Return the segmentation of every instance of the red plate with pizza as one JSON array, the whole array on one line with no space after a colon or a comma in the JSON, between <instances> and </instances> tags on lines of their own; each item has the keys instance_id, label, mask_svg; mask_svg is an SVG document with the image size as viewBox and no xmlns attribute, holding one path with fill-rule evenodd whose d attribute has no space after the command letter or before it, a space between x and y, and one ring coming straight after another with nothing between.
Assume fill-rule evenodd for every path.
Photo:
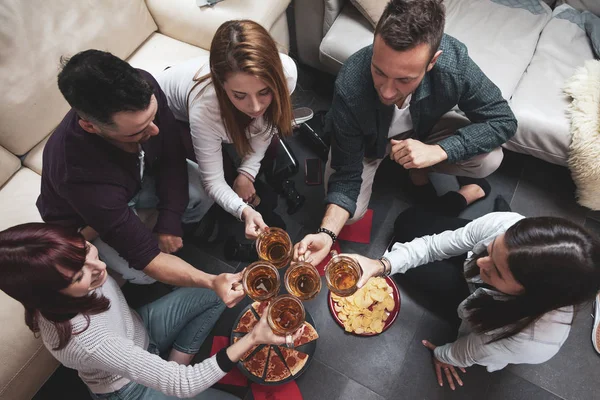
<instances>
[{"instance_id":1,"label":"red plate with pizza","mask_svg":"<svg viewBox=\"0 0 600 400\"><path fill-rule=\"evenodd\" d=\"M344 298L337 297L330 292L328 294L328 304L332 315L338 324L348 332L361 336L372 336L380 334L389 328L395 321L399 313L401 303L399 291L393 279L389 277L377 277L369 280L365 286L352 295Z\"/></svg>"},{"instance_id":2,"label":"red plate with pizza","mask_svg":"<svg viewBox=\"0 0 600 400\"><path fill-rule=\"evenodd\" d=\"M296 340L294 349L289 349L284 346L266 345L259 345L252 348L242 356L237 365L241 372L251 381L264 385L279 385L295 379L306 371L315 353L318 334L315 328L314 321L308 312L306 312L306 326L302 335ZM235 322L231 335L231 344L237 341L253 328L266 308L267 302L260 303L255 302L244 309Z\"/></svg>"}]
</instances>

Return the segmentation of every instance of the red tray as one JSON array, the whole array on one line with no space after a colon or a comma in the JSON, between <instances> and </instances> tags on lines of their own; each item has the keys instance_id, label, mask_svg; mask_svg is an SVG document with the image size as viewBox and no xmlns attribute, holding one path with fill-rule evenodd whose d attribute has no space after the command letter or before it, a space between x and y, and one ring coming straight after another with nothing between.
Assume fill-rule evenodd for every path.
<instances>
[{"instance_id":1,"label":"red tray","mask_svg":"<svg viewBox=\"0 0 600 400\"><path fill-rule=\"evenodd\" d=\"M381 333L385 332L395 321L399 313L401 304L400 295L399 291L393 279L389 276L384 278L388 284L392 289L392 295L394 299L395 307L390 313L386 321L385 321L383 329ZM328 305L331 313L335 321L343 328L345 328L343 322L339 318L335 310L334 305L335 301L331 298L331 293L329 290L328 295ZM349 332L358 336L374 336L380 333L366 333L358 334L353 332Z\"/></svg>"}]
</instances>

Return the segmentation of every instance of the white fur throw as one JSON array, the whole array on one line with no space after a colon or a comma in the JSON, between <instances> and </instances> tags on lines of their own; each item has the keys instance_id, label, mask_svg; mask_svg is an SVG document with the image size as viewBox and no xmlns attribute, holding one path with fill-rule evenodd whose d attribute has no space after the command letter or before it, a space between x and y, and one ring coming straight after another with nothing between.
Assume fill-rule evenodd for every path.
<instances>
[{"instance_id":1,"label":"white fur throw","mask_svg":"<svg viewBox=\"0 0 600 400\"><path fill-rule=\"evenodd\" d=\"M568 108L571 119L571 140L568 163L575 183L577 187L577 199L579 204L594 210L600 210L600 60L591 60L586 62L584 66L577 69L576 73L566 82L565 93L571 97L572 101Z\"/></svg>"}]
</instances>

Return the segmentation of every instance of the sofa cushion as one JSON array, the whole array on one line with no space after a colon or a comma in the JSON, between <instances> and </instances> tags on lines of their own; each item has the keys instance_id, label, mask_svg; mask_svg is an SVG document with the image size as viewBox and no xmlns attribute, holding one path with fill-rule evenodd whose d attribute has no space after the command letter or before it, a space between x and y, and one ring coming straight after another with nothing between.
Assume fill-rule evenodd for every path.
<instances>
[{"instance_id":1,"label":"sofa cushion","mask_svg":"<svg viewBox=\"0 0 600 400\"><path fill-rule=\"evenodd\" d=\"M3 97L0 103L0 144L16 155L23 155L49 134L61 120L69 108L59 91L56 82L60 56L68 56L89 48L96 48L109 51L122 58L127 57L157 28L143 0L64 1L42 2L14 0L0 1L0 39L3 55L0 59L0 85Z\"/></svg>"},{"instance_id":2,"label":"sofa cushion","mask_svg":"<svg viewBox=\"0 0 600 400\"><path fill-rule=\"evenodd\" d=\"M373 27L356 8L349 3L347 3L323 39L320 46L320 60L327 71L336 74L342 65L350 55L373 42Z\"/></svg>"},{"instance_id":3,"label":"sofa cushion","mask_svg":"<svg viewBox=\"0 0 600 400\"><path fill-rule=\"evenodd\" d=\"M585 32L576 22L579 13L568 6L564 5L554 10L553 17L542 32L536 51L530 64L517 88L511 101L511 106L519 122L517 134L503 146L509 149L537 157L556 164L566 165L568 150L570 142L569 119L565 113L570 100L562 91L565 81L572 76L578 66L583 66L586 60L593 59L592 49Z\"/></svg>"},{"instance_id":4,"label":"sofa cushion","mask_svg":"<svg viewBox=\"0 0 600 400\"><path fill-rule=\"evenodd\" d=\"M386 6L389 2L389 0L351 0L353 4L369 22L375 28Z\"/></svg>"},{"instance_id":5,"label":"sofa cushion","mask_svg":"<svg viewBox=\"0 0 600 400\"><path fill-rule=\"evenodd\" d=\"M22 168L8 180L8 182L0 188L0 231L19 224L29 222L43 222L35 204L40 192L41 176L27 168Z\"/></svg>"},{"instance_id":6,"label":"sofa cushion","mask_svg":"<svg viewBox=\"0 0 600 400\"><path fill-rule=\"evenodd\" d=\"M172 66L185 61L208 53L208 51L191 45L169 37L159 33L153 33L131 56L127 61L135 67L143 69L155 76L167 67Z\"/></svg>"},{"instance_id":7,"label":"sofa cushion","mask_svg":"<svg viewBox=\"0 0 600 400\"><path fill-rule=\"evenodd\" d=\"M510 99L520 79L530 62L535 50L540 33L551 17L551 10L546 4L536 0L522 0L516 2L512 0L446 0L446 33L455 37L467 45L471 57L483 71L500 89L505 99Z\"/></svg>"},{"instance_id":8,"label":"sofa cushion","mask_svg":"<svg viewBox=\"0 0 600 400\"><path fill-rule=\"evenodd\" d=\"M248 19L256 21L269 30L275 22L286 9L291 0L228 0L220 2L211 7L198 7L195 1L189 0L147 0L148 7L157 24L160 33L193 45L208 49L215 32L223 22L234 19Z\"/></svg>"},{"instance_id":9,"label":"sofa cushion","mask_svg":"<svg viewBox=\"0 0 600 400\"><path fill-rule=\"evenodd\" d=\"M43 166L42 162L43 150L48 140L52 133L47 136L44 140L36 145L33 149L29 151L23 160L23 165L31 169L35 172L40 175L42 174L42 166Z\"/></svg>"},{"instance_id":10,"label":"sofa cushion","mask_svg":"<svg viewBox=\"0 0 600 400\"><path fill-rule=\"evenodd\" d=\"M597 0L558 0L556 4L558 6L563 4L567 4L576 9L582 11L589 11L599 16L600 16L600 2Z\"/></svg>"},{"instance_id":11,"label":"sofa cushion","mask_svg":"<svg viewBox=\"0 0 600 400\"><path fill-rule=\"evenodd\" d=\"M2 354L2 362L0 362L0 399L31 399L59 364L46 349L40 339L36 339L24 322L24 310L21 304L14 300L0 290L0 319L2 323L2 339L0 343L0 354Z\"/></svg>"},{"instance_id":12,"label":"sofa cushion","mask_svg":"<svg viewBox=\"0 0 600 400\"><path fill-rule=\"evenodd\" d=\"M15 156L3 147L0 147L0 186L4 185L10 178L14 173L20 169L21 165L21 161Z\"/></svg>"}]
</instances>

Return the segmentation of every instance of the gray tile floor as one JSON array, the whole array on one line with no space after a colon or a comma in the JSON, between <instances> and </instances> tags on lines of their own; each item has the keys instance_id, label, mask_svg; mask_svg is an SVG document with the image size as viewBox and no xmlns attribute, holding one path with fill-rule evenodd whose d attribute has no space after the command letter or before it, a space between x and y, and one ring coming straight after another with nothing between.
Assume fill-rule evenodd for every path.
<instances>
[{"instance_id":1,"label":"gray tile floor","mask_svg":"<svg viewBox=\"0 0 600 400\"><path fill-rule=\"evenodd\" d=\"M369 338L361 338L345 334L332 319L326 304L327 291L323 290L316 299L306 303L306 307L313 317L320 335L314 360L307 372L296 380L305 400L433 399L597 399L600 382L596 377L600 368L600 358L593 349L590 339L593 320L591 303L583 305L575 320L570 336L558 355L545 364L510 366L501 371L490 373L479 367L470 367L464 377L464 386L453 392L447 387L439 387L435 379L429 352L421 344L421 339L428 339L439 345L453 340L451 327L425 309L401 288L402 304L399 317L393 326L382 335ZM510 203L513 210L527 216L552 215L564 217L583 224L600 233L600 215L577 205L574 199L574 186L567 169L514 153L506 153L502 167L489 178L493 191L489 197L466 210L463 217L475 218L491 211L495 195L502 194ZM392 163L384 164L378 173L370 206L374 211L371 244L341 242L341 249L346 252L356 252L374 257L381 255L390 240L395 217L412 203L400 186L391 183L389 177L399 172ZM296 241L317 228L324 209L322 186L305 186L302 169L295 177L296 187L307 199L303 208L292 216L286 215L284 202L281 198L278 211L285 218L291 238ZM295 106L307 106L317 110L326 110L330 105L333 78L301 66L299 73L299 83L293 97ZM88 398L85 389L73 371L61 367L35 399ZM222 245L199 249L189 245L182 254L184 258L211 273L240 271L247 264L223 261ZM145 288L125 286L126 296L138 305L164 292L165 287ZM249 300L244 300L240 305L225 312L212 334L228 336L234 320ZM315 155L299 134L288 140L302 167L304 158ZM455 179L439 175L432 178L440 194L457 187ZM253 399L249 388L220 387L248 400ZM240 227L230 220L220 227L224 233ZM210 339L199 352L199 359L206 356L210 348ZM64 386L68 384L74 397L65 396Z\"/></svg>"}]
</instances>

